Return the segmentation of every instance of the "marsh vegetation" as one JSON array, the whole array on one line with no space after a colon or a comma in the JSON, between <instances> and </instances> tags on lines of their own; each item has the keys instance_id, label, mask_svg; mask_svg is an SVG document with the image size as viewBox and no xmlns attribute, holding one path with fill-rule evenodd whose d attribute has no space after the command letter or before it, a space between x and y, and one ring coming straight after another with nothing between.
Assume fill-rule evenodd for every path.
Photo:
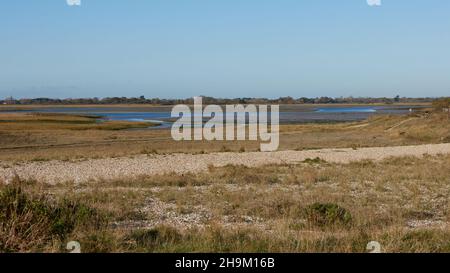
<instances>
[{"instance_id":1,"label":"marsh vegetation","mask_svg":"<svg viewBox=\"0 0 450 273\"><path fill-rule=\"evenodd\" d=\"M170 130L127 130L125 129L149 127L148 123L117 121L99 123L92 117L64 115L33 115L0 113L0 160L16 161L27 160L49 160L53 159L70 160L76 158L91 158L129 156L148 153L204 153L230 151L240 152L258 151L261 143L253 141L175 141L171 139ZM325 148L349 148L395 146L450 142L450 128L447 115L427 112L420 112L402 116L392 116L386 115L374 116L365 121L327 124L297 124L280 126L280 150L303 150Z\"/></svg>"}]
</instances>

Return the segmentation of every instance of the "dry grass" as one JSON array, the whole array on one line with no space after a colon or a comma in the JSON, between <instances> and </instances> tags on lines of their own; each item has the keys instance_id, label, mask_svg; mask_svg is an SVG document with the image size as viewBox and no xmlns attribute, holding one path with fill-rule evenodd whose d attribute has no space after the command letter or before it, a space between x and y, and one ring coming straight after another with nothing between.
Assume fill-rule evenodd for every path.
<instances>
[{"instance_id":1,"label":"dry grass","mask_svg":"<svg viewBox=\"0 0 450 273\"><path fill-rule=\"evenodd\" d=\"M78 202L74 199L60 198L56 199L45 196L41 194L37 194L23 191L25 187L30 189L31 185L19 181L15 181L9 185L1 185L0 192L0 252L20 252L43 251L60 251L64 245L63 243L69 234L78 233L95 230L104 226L106 222L104 217L99 215L96 211Z\"/></svg>"},{"instance_id":2,"label":"dry grass","mask_svg":"<svg viewBox=\"0 0 450 273\"><path fill-rule=\"evenodd\" d=\"M267 166L259 168L250 168L235 166L212 168L207 172L198 174L154 176L132 180L106 181L98 183L47 185L40 183L22 184L24 191L31 195L45 194L55 200L73 200L108 217L108 226L94 230L74 230L58 241L58 246L69 240L79 240L84 251L91 252L175 252L183 251L228 252L364 252L366 244L373 240L379 241L386 252L450 252L450 205L450 155L424 158L394 158L378 162L365 161L342 165L329 163L312 159L296 165ZM47 239L38 243L40 251L62 251L54 246L56 241ZM29 245L20 250L36 249Z\"/></svg>"},{"instance_id":3,"label":"dry grass","mask_svg":"<svg viewBox=\"0 0 450 273\"><path fill-rule=\"evenodd\" d=\"M211 167L207 172L181 175L174 174L80 184L73 183L50 185L37 181L16 181L11 185L1 185L0 190L0 251L23 252L35 251L50 252L65 251L65 244L72 240L80 241L83 252L344 252L364 252L367 242L374 240L379 241L386 252L450 252L450 156L427 156L423 158L393 158L379 162L365 161L346 164L335 164L312 158L296 165L273 165L250 169L242 166ZM16 161L104 157L176 152L203 153L214 151L256 151L259 143L239 142L172 142L169 130L144 130L130 131L117 129L129 128L130 124L95 123L94 117L79 116L0 114L0 159ZM444 114L418 114L407 116L376 116L363 122L332 124L285 125L281 127L281 149L311 149L331 147L358 147L404 145L450 142L450 122Z\"/></svg>"}]
</instances>

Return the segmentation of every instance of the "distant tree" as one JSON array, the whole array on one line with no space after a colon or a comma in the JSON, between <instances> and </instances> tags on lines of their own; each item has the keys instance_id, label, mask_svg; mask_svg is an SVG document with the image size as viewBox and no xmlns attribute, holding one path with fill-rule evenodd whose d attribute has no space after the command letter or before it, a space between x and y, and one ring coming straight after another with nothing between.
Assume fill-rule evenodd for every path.
<instances>
[{"instance_id":1,"label":"distant tree","mask_svg":"<svg viewBox=\"0 0 450 273\"><path fill-rule=\"evenodd\" d=\"M293 104L298 103L303 104L326 103L351 103L355 104L372 103L386 103L390 104L398 101L411 103L428 102L432 102L436 99L427 97L423 98L401 98L398 96L394 98L350 97L342 97L336 98L326 97L312 98L302 97L297 99L290 97L282 97L273 99L244 97L240 98L217 98L205 96L202 96L204 104L217 104L221 105L228 104L246 104L250 103L257 104ZM54 104L66 105L83 104L89 105L90 104L142 104L165 105L188 104L193 104L193 98L169 99L163 99L155 98L147 99L143 96L130 98L124 97L86 98L69 98L65 99L49 98L31 98L15 99L10 97L0 101L1 104L21 104L25 105ZM435 104L439 105L443 102L435 102Z\"/></svg>"},{"instance_id":2,"label":"distant tree","mask_svg":"<svg viewBox=\"0 0 450 273\"><path fill-rule=\"evenodd\" d=\"M277 100L279 100L279 103L284 104L291 104L295 103L294 99L292 97L288 96L289 97L281 97Z\"/></svg>"},{"instance_id":3,"label":"distant tree","mask_svg":"<svg viewBox=\"0 0 450 273\"><path fill-rule=\"evenodd\" d=\"M317 99L316 98L316 103L323 104L334 103L334 99L329 97L321 97Z\"/></svg>"}]
</instances>

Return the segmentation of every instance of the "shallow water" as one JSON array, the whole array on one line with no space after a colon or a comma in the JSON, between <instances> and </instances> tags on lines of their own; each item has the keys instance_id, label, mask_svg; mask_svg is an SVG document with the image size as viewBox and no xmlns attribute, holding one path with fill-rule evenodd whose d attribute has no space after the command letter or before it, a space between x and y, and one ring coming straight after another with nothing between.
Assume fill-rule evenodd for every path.
<instances>
[{"instance_id":1,"label":"shallow water","mask_svg":"<svg viewBox=\"0 0 450 273\"><path fill-rule=\"evenodd\" d=\"M377 112L377 109L374 107L347 107L333 108L329 107L331 108L318 108L316 111L316 112L321 113L373 113Z\"/></svg>"},{"instance_id":2,"label":"shallow water","mask_svg":"<svg viewBox=\"0 0 450 273\"><path fill-rule=\"evenodd\" d=\"M398 106L369 106L365 107L361 106L335 106L337 105L316 107L309 105L291 105L280 107L280 124L287 124L305 123L316 122L339 122L363 120L373 115L382 114L387 114L400 115L409 113L423 107L410 105ZM97 115L101 117L100 120L126 121L147 122L160 123L162 126L149 127L153 129L158 128L168 128L172 125L171 111L171 106L163 107L119 107L46 107L20 111L21 112L65 113L70 114Z\"/></svg>"}]
</instances>

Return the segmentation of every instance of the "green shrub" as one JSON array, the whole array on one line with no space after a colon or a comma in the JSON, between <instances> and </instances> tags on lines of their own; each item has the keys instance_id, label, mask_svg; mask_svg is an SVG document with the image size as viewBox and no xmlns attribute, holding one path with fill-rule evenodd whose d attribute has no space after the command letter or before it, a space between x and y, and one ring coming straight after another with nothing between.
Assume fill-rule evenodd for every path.
<instances>
[{"instance_id":1,"label":"green shrub","mask_svg":"<svg viewBox=\"0 0 450 273\"><path fill-rule=\"evenodd\" d=\"M352 220L352 216L350 212L344 208L336 204L332 203L316 203L307 207L305 210L306 215L309 222L311 224L323 227L335 225L346 225L350 224Z\"/></svg>"},{"instance_id":2,"label":"green shrub","mask_svg":"<svg viewBox=\"0 0 450 273\"><path fill-rule=\"evenodd\" d=\"M84 226L88 225L96 229L100 228L103 224L104 219L93 209L83 204L80 204L74 201L70 200L63 200L56 206L52 208L49 215L51 217L51 233L60 236L61 238L65 238L67 234L71 233L77 226Z\"/></svg>"}]
</instances>

